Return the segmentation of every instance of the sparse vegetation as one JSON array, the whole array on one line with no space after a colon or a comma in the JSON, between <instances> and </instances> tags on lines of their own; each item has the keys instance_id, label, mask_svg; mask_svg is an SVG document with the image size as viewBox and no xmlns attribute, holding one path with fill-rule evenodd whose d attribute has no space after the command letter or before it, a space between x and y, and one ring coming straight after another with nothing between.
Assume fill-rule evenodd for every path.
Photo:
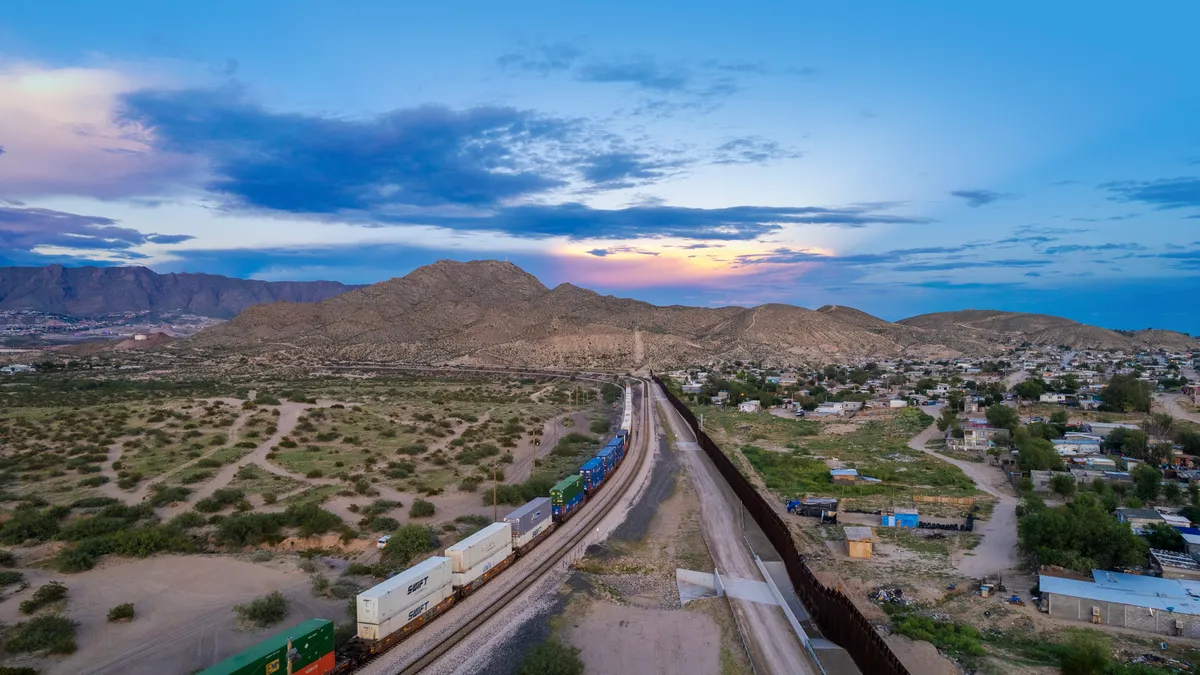
<instances>
[{"instance_id":1,"label":"sparse vegetation","mask_svg":"<svg viewBox=\"0 0 1200 675\"><path fill-rule=\"evenodd\" d=\"M276 591L255 599L248 603L236 606L235 611L242 620L253 624L261 628L281 622L287 616L289 609L289 602L280 592Z\"/></svg>"},{"instance_id":2,"label":"sparse vegetation","mask_svg":"<svg viewBox=\"0 0 1200 675\"><path fill-rule=\"evenodd\" d=\"M115 606L110 609L107 615L107 620L111 622L128 621L133 619L135 614L134 605L131 603L124 603Z\"/></svg>"}]
</instances>

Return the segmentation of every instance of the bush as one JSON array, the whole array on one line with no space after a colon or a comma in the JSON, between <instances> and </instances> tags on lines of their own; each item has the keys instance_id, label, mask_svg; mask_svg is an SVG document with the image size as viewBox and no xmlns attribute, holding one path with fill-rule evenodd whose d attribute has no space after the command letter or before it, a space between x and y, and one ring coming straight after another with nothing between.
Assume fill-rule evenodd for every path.
<instances>
[{"instance_id":1,"label":"bush","mask_svg":"<svg viewBox=\"0 0 1200 675\"><path fill-rule=\"evenodd\" d=\"M101 476L90 476L79 481L79 486L84 487L97 487L110 481L109 477L105 476Z\"/></svg>"},{"instance_id":2,"label":"bush","mask_svg":"<svg viewBox=\"0 0 1200 675\"><path fill-rule=\"evenodd\" d=\"M465 492L474 492L479 489L480 481L478 478L468 477L462 479L459 484L459 490Z\"/></svg>"},{"instance_id":3,"label":"bush","mask_svg":"<svg viewBox=\"0 0 1200 675\"><path fill-rule=\"evenodd\" d=\"M47 605L65 599L68 593L67 587L60 582L52 581L36 590L30 598L20 603L19 608L22 614L32 614Z\"/></svg>"},{"instance_id":4,"label":"bush","mask_svg":"<svg viewBox=\"0 0 1200 675\"><path fill-rule=\"evenodd\" d=\"M955 658L966 660L980 657L986 654L981 642L981 635L974 627L942 621L936 621L928 617L916 615L901 615L894 620L894 631L913 639L930 642L941 651Z\"/></svg>"},{"instance_id":5,"label":"bush","mask_svg":"<svg viewBox=\"0 0 1200 675\"><path fill-rule=\"evenodd\" d=\"M245 604L235 606L235 610L242 620L253 623L259 627L265 627L279 622L286 618L289 607L288 601L280 592L276 591Z\"/></svg>"},{"instance_id":6,"label":"bush","mask_svg":"<svg viewBox=\"0 0 1200 675\"><path fill-rule=\"evenodd\" d=\"M395 565L407 566L412 559L418 555L435 549L440 545L440 541L436 533L429 527L416 524L409 524L400 528L395 532L382 552L381 559Z\"/></svg>"},{"instance_id":7,"label":"bush","mask_svg":"<svg viewBox=\"0 0 1200 675\"><path fill-rule=\"evenodd\" d=\"M24 575L20 572L8 570L0 571L0 588L11 585L22 583L25 581Z\"/></svg>"},{"instance_id":8,"label":"bush","mask_svg":"<svg viewBox=\"0 0 1200 675\"><path fill-rule=\"evenodd\" d=\"M20 667L0 666L0 675L39 675L39 671L37 669L30 667Z\"/></svg>"},{"instance_id":9,"label":"bush","mask_svg":"<svg viewBox=\"0 0 1200 675\"><path fill-rule=\"evenodd\" d=\"M50 654L70 654L76 650L75 635L78 624L64 617L56 615L34 617L27 622L19 623L5 635L4 647L8 652L21 653L38 652L43 651Z\"/></svg>"},{"instance_id":10,"label":"bush","mask_svg":"<svg viewBox=\"0 0 1200 675\"><path fill-rule=\"evenodd\" d=\"M436 508L434 504L426 500L420 499L416 499L412 504L410 508L410 517L417 518L431 517L435 514Z\"/></svg>"},{"instance_id":11,"label":"bush","mask_svg":"<svg viewBox=\"0 0 1200 675\"><path fill-rule=\"evenodd\" d=\"M133 619L135 614L134 605L131 603L123 603L110 609L107 615L108 622L125 621Z\"/></svg>"},{"instance_id":12,"label":"bush","mask_svg":"<svg viewBox=\"0 0 1200 675\"><path fill-rule=\"evenodd\" d=\"M0 567L16 567L16 558L15 554L7 550L0 550Z\"/></svg>"},{"instance_id":13,"label":"bush","mask_svg":"<svg viewBox=\"0 0 1200 675\"><path fill-rule=\"evenodd\" d=\"M186 501L191 494L191 490L187 488L178 486L169 487L160 485L155 485L149 500L152 505L157 508L173 503Z\"/></svg>"},{"instance_id":14,"label":"bush","mask_svg":"<svg viewBox=\"0 0 1200 675\"><path fill-rule=\"evenodd\" d=\"M551 638L529 650L526 654L517 670L517 675L583 675L585 666L579 656L580 652L578 648L565 645L557 639Z\"/></svg>"},{"instance_id":15,"label":"bush","mask_svg":"<svg viewBox=\"0 0 1200 675\"><path fill-rule=\"evenodd\" d=\"M1111 657L1111 649L1103 637L1089 633L1079 632L1074 634L1062 653L1060 666L1063 675L1100 675L1109 672Z\"/></svg>"},{"instance_id":16,"label":"bush","mask_svg":"<svg viewBox=\"0 0 1200 675\"><path fill-rule=\"evenodd\" d=\"M611 423L606 418L601 420L595 420L590 423L589 430L595 434L604 434L608 432L611 427Z\"/></svg>"},{"instance_id":17,"label":"bush","mask_svg":"<svg viewBox=\"0 0 1200 675\"><path fill-rule=\"evenodd\" d=\"M0 544L11 545L17 545L29 541L43 542L53 538L59 531L59 520L52 514L50 509L42 510L33 507L22 505L14 512L13 516L0 527Z\"/></svg>"}]
</instances>

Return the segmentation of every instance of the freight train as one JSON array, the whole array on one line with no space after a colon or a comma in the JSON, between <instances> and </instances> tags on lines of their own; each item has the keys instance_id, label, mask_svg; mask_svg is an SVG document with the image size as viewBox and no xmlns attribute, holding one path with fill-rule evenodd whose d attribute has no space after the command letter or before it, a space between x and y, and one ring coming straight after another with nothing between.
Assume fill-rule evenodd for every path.
<instances>
[{"instance_id":1,"label":"freight train","mask_svg":"<svg viewBox=\"0 0 1200 675\"><path fill-rule=\"evenodd\" d=\"M559 526L575 515L612 477L628 452L632 431L632 390L625 386L622 425L612 439L575 474L555 483L548 497L538 497L508 514L501 522L494 523L446 549L445 556L434 556L397 574L356 596L357 634L338 650L333 649L332 621L308 620L202 672L198 675L243 675L269 673L301 675L347 674L396 645L490 581L546 539Z\"/></svg>"}]
</instances>

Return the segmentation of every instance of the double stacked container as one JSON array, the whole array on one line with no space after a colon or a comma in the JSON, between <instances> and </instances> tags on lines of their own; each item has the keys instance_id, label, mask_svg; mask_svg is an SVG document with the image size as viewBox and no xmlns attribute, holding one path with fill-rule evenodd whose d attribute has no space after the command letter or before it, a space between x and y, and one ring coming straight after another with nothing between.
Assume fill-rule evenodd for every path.
<instances>
[{"instance_id":1,"label":"double stacked container","mask_svg":"<svg viewBox=\"0 0 1200 675\"><path fill-rule=\"evenodd\" d=\"M486 527L456 544L446 549L446 555L451 563L451 585L456 588L468 587L491 569L505 561L513 552L512 528L509 522L499 522Z\"/></svg>"},{"instance_id":2,"label":"double stacked container","mask_svg":"<svg viewBox=\"0 0 1200 675\"><path fill-rule=\"evenodd\" d=\"M584 496L583 481L580 475L573 475L563 479L552 487L550 493L552 516L557 522L562 522L581 504Z\"/></svg>"},{"instance_id":3,"label":"double stacked container","mask_svg":"<svg viewBox=\"0 0 1200 675\"><path fill-rule=\"evenodd\" d=\"M615 437L620 440L621 444L621 452L623 456L628 449L628 431L622 430Z\"/></svg>"},{"instance_id":4,"label":"double stacked container","mask_svg":"<svg viewBox=\"0 0 1200 675\"><path fill-rule=\"evenodd\" d=\"M265 673L287 673L289 640L294 651L290 672L294 675L324 675L331 672L335 665L333 622L326 620L312 619L277 634L251 647L236 655L200 672L200 675L261 675Z\"/></svg>"},{"instance_id":5,"label":"double stacked container","mask_svg":"<svg viewBox=\"0 0 1200 675\"><path fill-rule=\"evenodd\" d=\"M584 464L583 464L580 470L580 476L583 480L584 488L589 495L596 490L603 482L606 475L604 463L600 458L595 457Z\"/></svg>"},{"instance_id":6,"label":"double stacked container","mask_svg":"<svg viewBox=\"0 0 1200 675\"><path fill-rule=\"evenodd\" d=\"M359 594L357 600L358 637L368 641L378 641L397 631L453 595L451 558L445 557L432 557Z\"/></svg>"},{"instance_id":7,"label":"double stacked container","mask_svg":"<svg viewBox=\"0 0 1200 675\"><path fill-rule=\"evenodd\" d=\"M504 518L504 522L508 523L511 527L512 547L519 550L533 541L541 534L547 530L551 524L551 498L541 497L533 500L513 511Z\"/></svg>"}]
</instances>

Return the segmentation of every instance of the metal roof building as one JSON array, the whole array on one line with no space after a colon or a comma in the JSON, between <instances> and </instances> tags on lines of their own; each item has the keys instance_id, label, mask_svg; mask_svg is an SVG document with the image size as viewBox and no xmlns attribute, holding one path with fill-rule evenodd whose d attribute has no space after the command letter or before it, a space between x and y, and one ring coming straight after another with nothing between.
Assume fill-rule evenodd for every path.
<instances>
[{"instance_id":1,"label":"metal roof building","mask_svg":"<svg viewBox=\"0 0 1200 675\"><path fill-rule=\"evenodd\" d=\"M1200 638L1200 583L1187 580L1161 578L1093 570L1093 581L1086 581L1042 574L1038 577L1042 607L1054 617L1122 627L1164 635Z\"/></svg>"}]
</instances>

